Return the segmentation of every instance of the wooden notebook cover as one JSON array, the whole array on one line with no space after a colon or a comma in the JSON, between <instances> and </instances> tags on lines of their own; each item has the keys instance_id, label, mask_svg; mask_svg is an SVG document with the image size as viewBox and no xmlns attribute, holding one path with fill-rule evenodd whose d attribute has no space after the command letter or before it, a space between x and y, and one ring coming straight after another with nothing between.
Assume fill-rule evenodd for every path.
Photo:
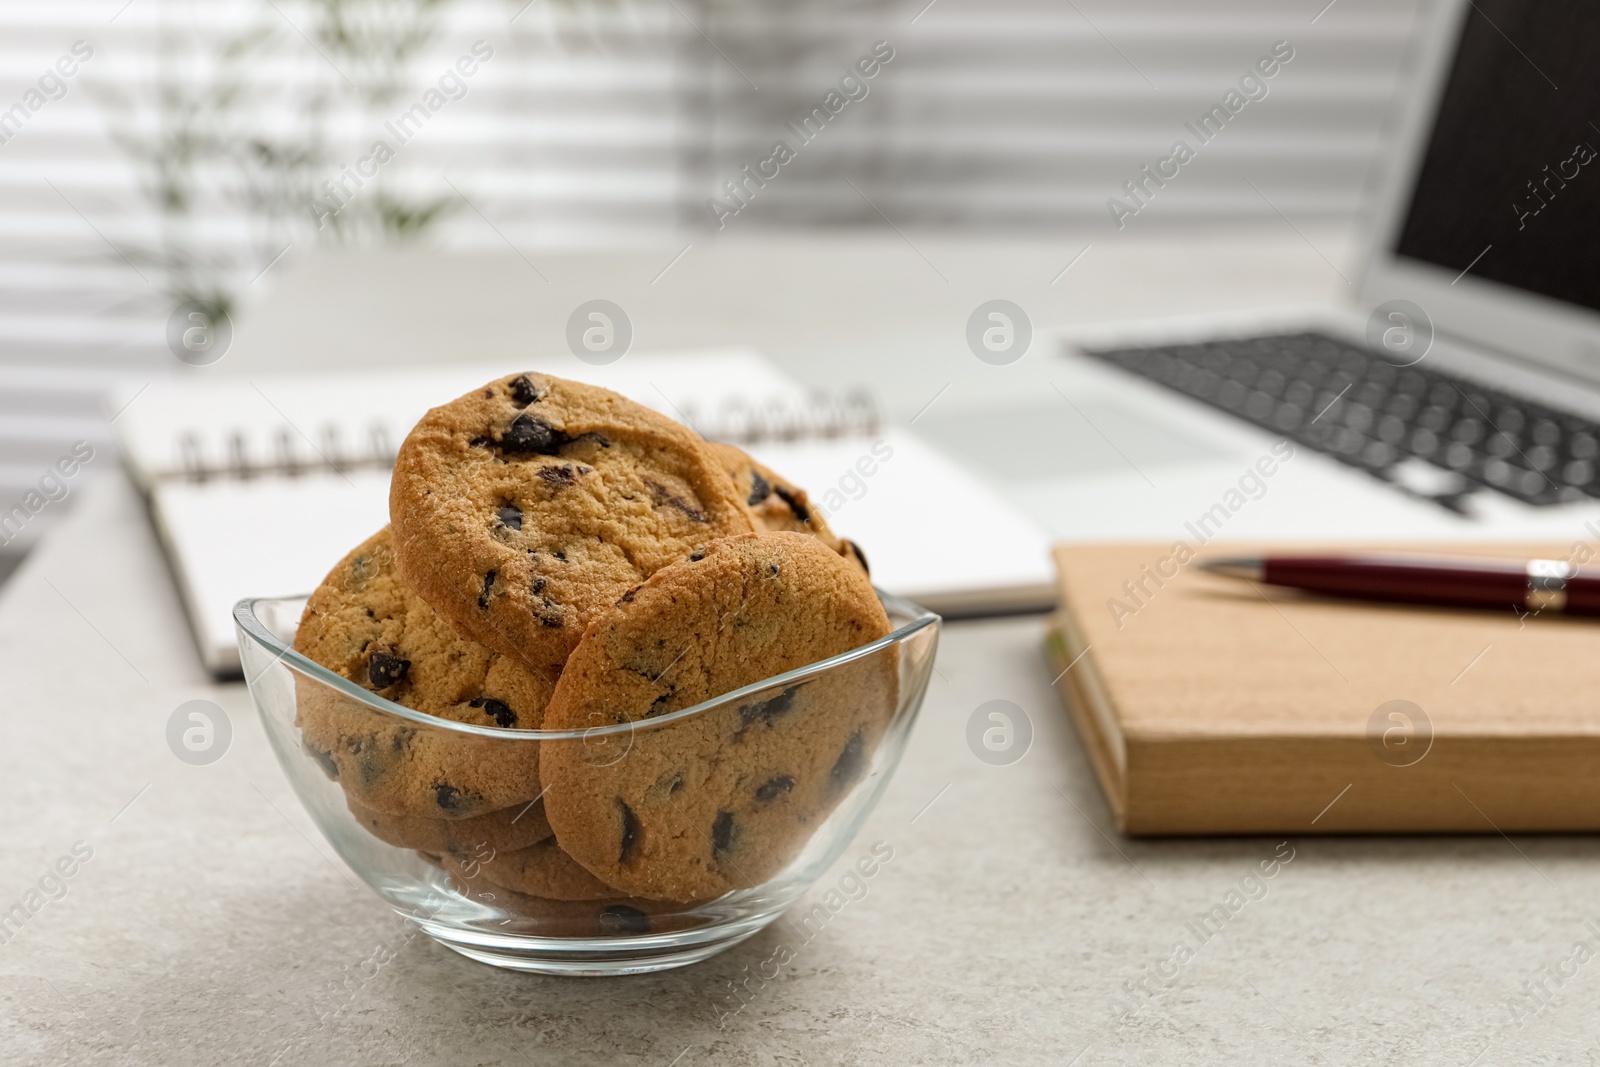
<instances>
[{"instance_id":1,"label":"wooden notebook cover","mask_svg":"<svg viewBox=\"0 0 1600 1067\"><path fill-rule=\"evenodd\" d=\"M1047 645L1061 689L1121 829L1134 834L1414 831L1571 831L1600 829L1600 620L1340 601L1213 576L1171 558L1172 545L1058 545L1059 609ZM1394 546L1390 551L1570 560L1582 544ZM1265 546L1210 544L1204 556L1260 553Z\"/></svg>"}]
</instances>

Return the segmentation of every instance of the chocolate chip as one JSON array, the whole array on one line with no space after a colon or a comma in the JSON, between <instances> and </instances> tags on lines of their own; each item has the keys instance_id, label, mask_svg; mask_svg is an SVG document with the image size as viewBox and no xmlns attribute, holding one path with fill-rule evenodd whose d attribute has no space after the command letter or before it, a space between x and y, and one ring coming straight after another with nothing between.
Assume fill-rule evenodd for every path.
<instances>
[{"instance_id":1,"label":"chocolate chip","mask_svg":"<svg viewBox=\"0 0 1600 1067\"><path fill-rule=\"evenodd\" d=\"M612 904L603 909L599 918L599 925L603 932L610 934L645 934L650 932L651 926L650 917L645 913L631 906L620 904Z\"/></svg>"},{"instance_id":2,"label":"chocolate chip","mask_svg":"<svg viewBox=\"0 0 1600 1067\"><path fill-rule=\"evenodd\" d=\"M670 703L675 693L675 686L669 685L666 691L653 700L650 706L646 711L644 717L653 717L664 713L670 710Z\"/></svg>"},{"instance_id":3,"label":"chocolate chip","mask_svg":"<svg viewBox=\"0 0 1600 1067\"><path fill-rule=\"evenodd\" d=\"M712 842L714 853L719 856L728 852L732 846L735 834L735 822L732 813L724 811L719 811L712 827Z\"/></svg>"},{"instance_id":4,"label":"chocolate chip","mask_svg":"<svg viewBox=\"0 0 1600 1067\"><path fill-rule=\"evenodd\" d=\"M556 450L567 438L542 419L524 413L517 416L498 442L501 449L506 452L524 454L554 454Z\"/></svg>"},{"instance_id":5,"label":"chocolate chip","mask_svg":"<svg viewBox=\"0 0 1600 1067\"><path fill-rule=\"evenodd\" d=\"M852 541L845 539L841 541L842 547L846 548L849 554L853 554L864 573L870 576L870 567L864 553L858 545Z\"/></svg>"},{"instance_id":6,"label":"chocolate chip","mask_svg":"<svg viewBox=\"0 0 1600 1067\"><path fill-rule=\"evenodd\" d=\"M795 780L790 776L780 776L772 779L758 787L755 792L756 800L763 802L768 802L783 794L792 790Z\"/></svg>"},{"instance_id":7,"label":"chocolate chip","mask_svg":"<svg viewBox=\"0 0 1600 1067\"><path fill-rule=\"evenodd\" d=\"M552 487L557 489L572 485L575 479L572 463L567 463L559 466L551 465L540 468L537 474L540 479Z\"/></svg>"},{"instance_id":8,"label":"chocolate chip","mask_svg":"<svg viewBox=\"0 0 1600 1067\"><path fill-rule=\"evenodd\" d=\"M368 653L367 668L368 678L373 687L378 690L386 689L404 679L408 673L411 661L382 650L374 649Z\"/></svg>"},{"instance_id":9,"label":"chocolate chip","mask_svg":"<svg viewBox=\"0 0 1600 1067\"><path fill-rule=\"evenodd\" d=\"M774 563L768 563L768 571L769 577L776 577L780 572L779 564Z\"/></svg>"},{"instance_id":10,"label":"chocolate chip","mask_svg":"<svg viewBox=\"0 0 1600 1067\"><path fill-rule=\"evenodd\" d=\"M689 556L689 561L696 562L703 560L706 554L704 550L697 550Z\"/></svg>"},{"instance_id":11,"label":"chocolate chip","mask_svg":"<svg viewBox=\"0 0 1600 1067\"><path fill-rule=\"evenodd\" d=\"M567 562L567 557L565 552L562 548L554 551L550 554L557 560L563 562Z\"/></svg>"},{"instance_id":12,"label":"chocolate chip","mask_svg":"<svg viewBox=\"0 0 1600 1067\"><path fill-rule=\"evenodd\" d=\"M830 771L830 784L834 789L842 788L854 783L860 776L864 766L866 756L863 737L860 731L856 731L848 740Z\"/></svg>"},{"instance_id":13,"label":"chocolate chip","mask_svg":"<svg viewBox=\"0 0 1600 1067\"><path fill-rule=\"evenodd\" d=\"M377 568L370 556L361 556L352 561L351 568L350 580L356 589L362 589L366 582L377 573Z\"/></svg>"},{"instance_id":14,"label":"chocolate chip","mask_svg":"<svg viewBox=\"0 0 1600 1067\"><path fill-rule=\"evenodd\" d=\"M338 766L331 753L317 747L302 738L302 750L316 761L330 780L338 780Z\"/></svg>"},{"instance_id":15,"label":"chocolate chip","mask_svg":"<svg viewBox=\"0 0 1600 1067\"><path fill-rule=\"evenodd\" d=\"M527 375L523 374L512 380L509 386L511 397L517 404L528 405L541 400L541 395Z\"/></svg>"},{"instance_id":16,"label":"chocolate chip","mask_svg":"<svg viewBox=\"0 0 1600 1067\"><path fill-rule=\"evenodd\" d=\"M740 707L741 731L759 718L770 724L774 719L792 710L794 699L802 685L796 685L787 688L777 695L762 701Z\"/></svg>"},{"instance_id":17,"label":"chocolate chip","mask_svg":"<svg viewBox=\"0 0 1600 1067\"><path fill-rule=\"evenodd\" d=\"M523 511L514 505L507 505L498 509L496 513L496 520L500 525L510 529L520 531L522 527Z\"/></svg>"},{"instance_id":18,"label":"chocolate chip","mask_svg":"<svg viewBox=\"0 0 1600 1067\"><path fill-rule=\"evenodd\" d=\"M753 507L765 501L771 494L772 488L769 482L757 471L752 470L752 486L747 501L748 505Z\"/></svg>"},{"instance_id":19,"label":"chocolate chip","mask_svg":"<svg viewBox=\"0 0 1600 1067\"><path fill-rule=\"evenodd\" d=\"M531 591L535 594L542 593L546 586L547 580L545 577L541 576L535 578L531 586Z\"/></svg>"},{"instance_id":20,"label":"chocolate chip","mask_svg":"<svg viewBox=\"0 0 1600 1067\"><path fill-rule=\"evenodd\" d=\"M355 760L361 784L368 787L374 786L383 779L392 766L393 758L386 758L377 742L376 737L356 738L349 746L350 751ZM399 744L399 736L393 738L392 747Z\"/></svg>"},{"instance_id":21,"label":"chocolate chip","mask_svg":"<svg viewBox=\"0 0 1600 1067\"><path fill-rule=\"evenodd\" d=\"M708 521L708 517L704 511L695 508L681 497L671 492L668 488L653 480L646 479L645 484L652 494L653 505L657 507L667 506L680 511L693 522L704 523Z\"/></svg>"},{"instance_id":22,"label":"chocolate chip","mask_svg":"<svg viewBox=\"0 0 1600 1067\"><path fill-rule=\"evenodd\" d=\"M615 603L618 605L625 603L629 603L633 601L638 591L642 588L642 584L633 587L626 591Z\"/></svg>"},{"instance_id":23,"label":"chocolate chip","mask_svg":"<svg viewBox=\"0 0 1600 1067\"><path fill-rule=\"evenodd\" d=\"M561 616L542 615L539 620L543 626L549 628L561 628L564 624L564 620Z\"/></svg>"},{"instance_id":24,"label":"chocolate chip","mask_svg":"<svg viewBox=\"0 0 1600 1067\"><path fill-rule=\"evenodd\" d=\"M478 599L478 605L482 610L487 608L491 588L497 576L497 571L491 570L486 573L483 581L482 590Z\"/></svg>"},{"instance_id":25,"label":"chocolate chip","mask_svg":"<svg viewBox=\"0 0 1600 1067\"><path fill-rule=\"evenodd\" d=\"M810 525L811 513L799 494L786 489L781 486L774 486L773 491L781 498L798 520L806 525Z\"/></svg>"},{"instance_id":26,"label":"chocolate chip","mask_svg":"<svg viewBox=\"0 0 1600 1067\"><path fill-rule=\"evenodd\" d=\"M505 703L497 699L485 697L480 697L469 702L470 707L482 709L489 716L493 718L498 726L508 728L515 727L518 721L516 713Z\"/></svg>"},{"instance_id":27,"label":"chocolate chip","mask_svg":"<svg viewBox=\"0 0 1600 1067\"><path fill-rule=\"evenodd\" d=\"M639 826L637 818L629 806L619 798L617 802L620 809L622 827L618 863L623 864L629 862L631 853L637 843Z\"/></svg>"},{"instance_id":28,"label":"chocolate chip","mask_svg":"<svg viewBox=\"0 0 1600 1067\"><path fill-rule=\"evenodd\" d=\"M455 787L446 783L439 783L434 786L437 806L446 811L456 811L460 807L463 797L462 792Z\"/></svg>"}]
</instances>

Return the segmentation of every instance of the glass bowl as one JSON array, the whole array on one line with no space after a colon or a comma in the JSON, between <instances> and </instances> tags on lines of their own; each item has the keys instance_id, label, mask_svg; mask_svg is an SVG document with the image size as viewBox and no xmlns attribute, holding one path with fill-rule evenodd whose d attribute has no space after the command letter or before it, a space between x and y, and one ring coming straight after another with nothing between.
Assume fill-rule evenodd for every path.
<instances>
[{"instance_id":1,"label":"glass bowl","mask_svg":"<svg viewBox=\"0 0 1600 1067\"><path fill-rule=\"evenodd\" d=\"M655 971L700 961L751 936L787 910L843 852L882 793L904 750L931 673L941 623L940 616L878 591L894 631L875 642L660 717L564 731L512 729L450 721L409 709L354 684L293 650L293 640L307 597L246 599L234 606L245 679L277 757L302 804L345 863L399 913L437 941L465 956L497 966L551 974L606 975ZM704 833L721 890L698 900L646 899L609 888L555 849L539 798L487 811L480 795L444 782L492 766L500 782L555 752L597 780L641 772L727 742L778 713L811 716L839 752L806 756L811 770L771 778L754 790L759 832L740 846L740 864L720 863L733 828L722 812ZM419 817L416 798L376 787L398 781L440 805ZM669 800L678 778L650 788ZM421 763L432 777L410 770Z\"/></svg>"}]
</instances>

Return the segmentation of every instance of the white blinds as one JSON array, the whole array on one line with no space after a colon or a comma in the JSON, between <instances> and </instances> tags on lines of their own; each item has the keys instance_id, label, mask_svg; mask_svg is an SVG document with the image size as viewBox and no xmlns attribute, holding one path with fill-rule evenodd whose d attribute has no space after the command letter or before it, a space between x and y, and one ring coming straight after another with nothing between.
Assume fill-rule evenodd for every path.
<instances>
[{"instance_id":1,"label":"white blinds","mask_svg":"<svg viewBox=\"0 0 1600 1067\"><path fill-rule=\"evenodd\" d=\"M941 0L909 2L674 0L9 0L0 6L0 513L19 500L72 441L84 437L110 456L97 394L117 375L143 380L178 366L163 341L170 309L160 249L220 265L235 290L329 238L294 182L330 180L348 206L335 217L346 240L372 240L378 210L445 209L427 239L460 247L630 241L714 227L707 199L733 204L723 183L770 158L777 139L795 151L764 186L744 178L748 202L727 226L884 225L1027 231L1111 226L1105 200L1155 162L1279 40L1290 41L1295 57L1128 225L1154 229L1219 216L1340 220L1355 211L1367 170L1382 153L1383 124L1421 0L1280 2L1265 0ZM164 223L147 196L158 151L138 166L117 142L201 146L211 134L249 130L221 161L203 151L172 187L192 193L193 211ZM433 22L435 28L388 79L360 43ZM850 70L866 94L843 105L807 145L785 125L823 106ZM303 168L251 169L249 159L295 152L320 139L320 158ZM855 66L882 40L894 54L868 79ZM354 48L325 34L329 11L346 12ZM93 56L58 67L80 40ZM369 159L378 139L394 151L387 163ZM48 508L23 539L48 526Z\"/></svg>"},{"instance_id":2,"label":"white blinds","mask_svg":"<svg viewBox=\"0 0 1600 1067\"><path fill-rule=\"evenodd\" d=\"M1297 217L1346 218L1356 210L1361 187L1376 156L1420 3L1338 0L1318 18L1326 0L1310 4L1244 0L1145 0L1135 3L1010 0L1000 3L922 0L894 7L817 3L778 9L733 6L718 22L718 42L760 86L758 93L724 70L714 131L714 185L768 151L788 120L806 112L876 40L888 40L896 56L871 83L867 98L849 104L772 188L762 189L737 221L882 223L873 205L898 224L1000 227L1032 232L1043 226L1108 225L1106 201L1145 164L1167 155L1178 137L1198 143L1183 127L1218 102L1277 40L1290 41L1295 57L1266 83L1266 98L1249 103L1138 222L1272 216L1272 209L1243 179L1248 176L1278 208Z\"/></svg>"},{"instance_id":3,"label":"white blinds","mask_svg":"<svg viewBox=\"0 0 1600 1067\"><path fill-rule=\"evenodd\" d=\"M445 210L430 239L469 246L611 240L669 230L675 225L683 148L690 140L679 43L691 27L668 4L610 0L593 3L370 0L7 0L0 13L0 515L21 500L70 442L87 438L112 463L99 396L118 376L138 384L179 367L165 343L166 320L176 302L167 285L179 260L219 265L227 287L242 292L261 271L313 252L320 240L373 240L376 208L388 204ZM360 18L381 18L389 28L433 20L434 32L393 77L392 92L382 93L382 66L355 48L339 49L320 31L334 8L354 12L353 38L366 32ZM192 198L192 209L164 221L149 196L162 146L197 149L193 169L173 167L166 185ZM77 41L93 53L37 111L8 126L6 115ZM293 151L321 139L318 161L302 168L250 168L250 153ZM312 196L283 190L294 181L319 194L324 180L342 188L345 201L320 232ZM61 510L51 504L10 545L35 538ZM379 139L395 152L390 163L362 165ZM230 133L223 151L207 151L206 138ZM377 173L359 187L349 173L363 168ZM125 151L129 142L148 148L143 160Z\"/></svg>"}]
</instances>

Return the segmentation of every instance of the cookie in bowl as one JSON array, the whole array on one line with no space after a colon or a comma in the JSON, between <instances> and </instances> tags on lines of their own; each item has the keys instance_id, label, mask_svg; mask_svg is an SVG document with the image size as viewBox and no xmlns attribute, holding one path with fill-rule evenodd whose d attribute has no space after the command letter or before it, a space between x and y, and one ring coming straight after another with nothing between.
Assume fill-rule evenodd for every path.
<instances>
[{"instance_id":1,"label":"cookie in bowl","mask_svg":"<svg viewBox=\"0 0 1600 1067\"><path fill-rule=\"evenodd\" d=\"M557 672L589 624L607 613L618 596L665 566L682 560L720 538L756 529L720 460L696 433L664 416L604 388L528 372L503 378L430 411L407 436L398 453L391 485L390 510L399 565L407 581L457 630L482 644Z\"/></svg>"},{"instance_id":2,"label":"cookie in bowl","mask_svg":"<svg viewBox=\"0 0 1600 1067\"><path fill-rule=\"evenodd\" d=\"M468 853L482 846L505 852L524 849L549 839L553 833L544 815L542 801L536 800L465 819L449 819L388 814L365 807L346 797L347 807L360 825L375 837L396 847L437 855L451 852Z\"/></svg>"},{"instance_id":3,"label":"cookie in bowl","mask_svg":"<svg viewBox=\"0 0 1600 1067\"><path fill-rule=\"evenodd\" d=\"M810 500L806 491L762 464L738 447L729 443L713 442L711 446L723 463L746 507L750 510L758 531L775 532L783 531L811 534L839 554L849 559L868 574L869 570L864 553L854 542L836 536L828 526L825 518Z\"/></svg>"},{"instance_id":4,"label":"cookie in bowl","mask_svg":"<svg viewBox=\"0 0 1600 1067\"><path fill-rule=\"evenodd\" d=\"M400 578L388 529L384 528L342 559L308 600L294 639L296 650L354 684L415 711L457 722L497 729L539 729L557 672L491 650L459 635ZM497 744L484 737L441 730L379 713L358 700L322 686L301 685L297 723L304 747L357 805L388 815L462 820L531 801L541 793L537 744Z\"/></svg>"},{"instance_id":5,"label":"cookie in bowl","mask_svg":"<svg viewBox=\"0 0 1600 1067\"><path fill-rule=\"evenodd\" d=\"M551 838L516 851L485 848L448 850L442 857L446 869L468 881L480 880L489 884L543 899L569 901L610 900L620 896L617 889L602 882L573 860Z\"/></svg>"},{"instance_id":6,"label":"cookie in bowl","mask_svg":"<svg viewBox=\"0 0 1600 1067\"><path fill-rule=\"evenodd\" d=\"M546 741L542 753L546 812L561 848L600 880L638 897L687 901L757 884L783 867L864 771L895 707L897 670L894 648L885 648L822 675L752 694L749 700L632 733L625 752L579 740ZM890 632L889 620L863 573L813 536L785 532L724 539L691 559L662 570L618 600L613 613L590 627L570 659L546 712L547 729L578 730L649 721L868 644Z\"/></svg>"}]
</instances>

